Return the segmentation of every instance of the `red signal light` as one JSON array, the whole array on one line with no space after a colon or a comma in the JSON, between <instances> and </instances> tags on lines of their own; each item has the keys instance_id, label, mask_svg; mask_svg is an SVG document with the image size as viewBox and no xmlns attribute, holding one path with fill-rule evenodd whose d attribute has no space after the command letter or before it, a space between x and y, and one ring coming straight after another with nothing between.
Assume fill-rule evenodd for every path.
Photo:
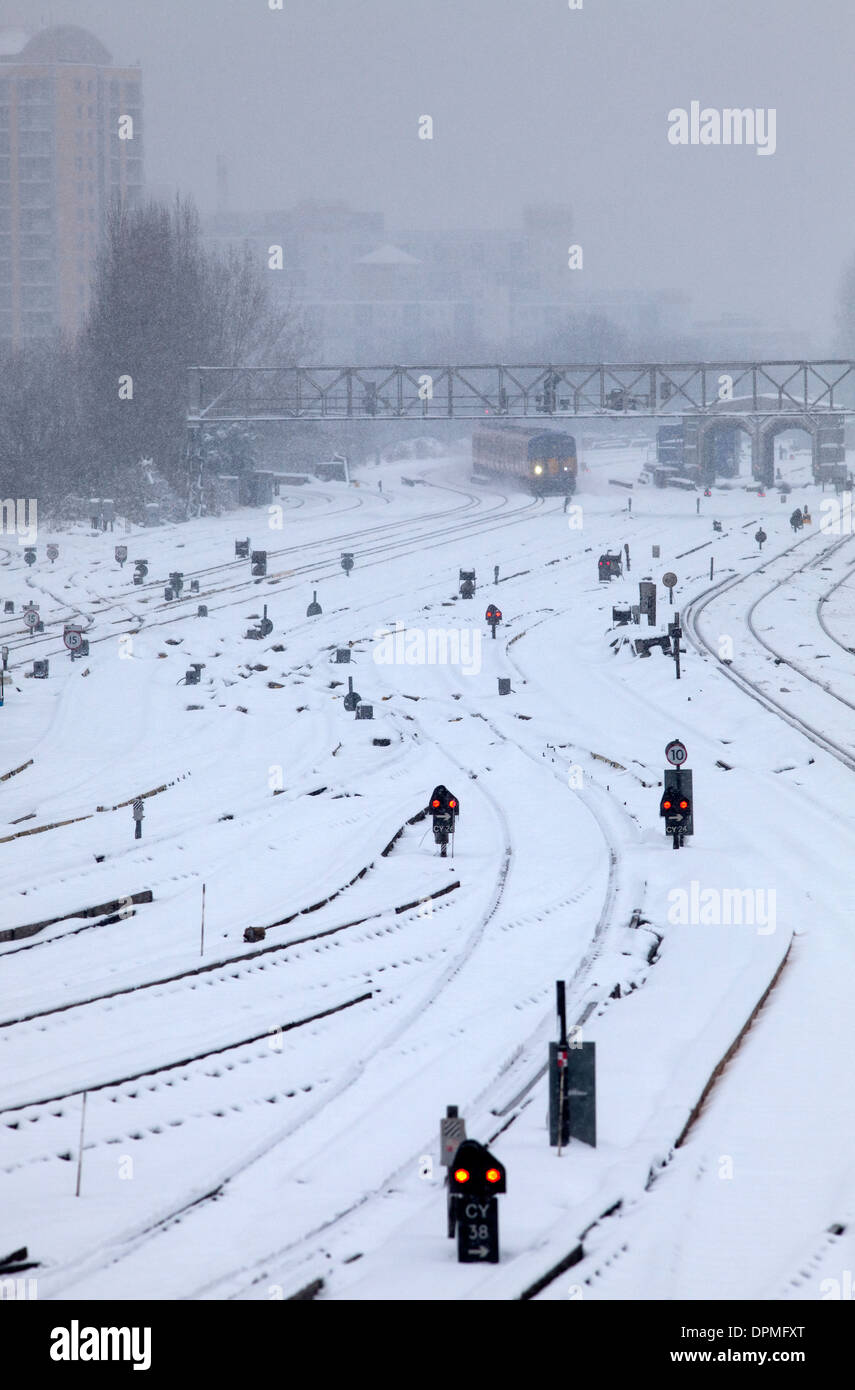
<instances>
[{"instance_id":1,"label":"red signal light","mask_svg":"<svg viewBox=\"0 0 855 1390\"><path fill-rule=\"evenodd\" d=\"M456 1182L461 1183L465 1183L469 1181L470 1177L469 1171L462 1167L455 1170L453 1175Z\"/></svg>"},{"instance_id":2,"label":"red signal light","mask_svg":"<svg viewBox=\"0 0 855 1390\"><path fill-rule=\"evenodd\" d=\"M684 799L679 802L679 806L681 810L687 810L689 802Z\"/></svg>"},{"instance_id":3,"label":"red signal light","mask_svg":"<svg viewBox=\"0 0 855 1390\"><path fill-rule=\"evenodd\" d=\"M502 618L501 610L496 610L496 612L495 616L500 619Z\"/></svg>"},{"instance_id":4,"label":"red signal light","mask_svg":"<svg viewBox=\"0 0 855 1390\"><path fill-rule=\"evenodd\" d=\"M672 808L672 802L669 800L664 800L662 804L664 810L669 810Z\"/></svg>"},{"instance_id":5,"label":"red signal light","mask_svg":"<svg viewBox=\"0 0 855 1390\"><path fill-rule=\"evenodd\" d=\"M439 807L441 803L440 803L439 799L435 798L431 803L432 807Z\"/></svg>"},{"instance_id":6,"label":"red signal light","mask_svg":"<svg viewBox=\"0 0 855 1390\"><path fill-rule=\"evenodd\" d=\"M494 1168L490 1168L486 1170L485 1177L487 1182L492 1183L496 1183L500 1181L501 1175L498 1169Z\"/></svg>"}]
</instances>

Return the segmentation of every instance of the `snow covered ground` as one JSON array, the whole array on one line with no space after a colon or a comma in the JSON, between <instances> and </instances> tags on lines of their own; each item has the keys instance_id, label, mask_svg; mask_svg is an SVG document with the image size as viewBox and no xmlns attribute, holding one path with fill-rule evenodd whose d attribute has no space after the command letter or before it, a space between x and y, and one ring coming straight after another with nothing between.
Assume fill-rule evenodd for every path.
<instances>
[{"instance_id":1,"label":"snow covered ground","mask_svg":"<svg viewBox=\"0 0 855 1390\"><path fill-rule=\"evenodd\" d=\"M855 1118L849 990L855 964L849 780L855 765L851 538L788 526L794 505L821 506L804 454L784 466L795 489L786 504L733 487L709 497L608 482L636 480L647 449L590 452L573 511L473 478L465 458L387 465L363 473L360 488L312 484L283 499L281 517L260 509L139 533L38 535L39 562L29 570L14 536L3 537L2 596L16 603L0 628L12 669L0 726L2 800L0 988L0 1246L40 1261L40 1298L279 1298L322 1276L324 1298L365 1299L517 1299L583 1242L584 1258L544 1286L539 1298L821 1298L855 1266ZM499 1265L458 1265L446 1231L437 1123L450 1102L507 1166ZM544 1066L557 978L568 981L568 1016L598 1048L598 1146L548 1147ZM682 679L660 651L640 660L625 641L649 629L612 626L611 607L637 602L637 580L674 570L685 633ZM658 817L664 745L685 741L695 782L695 836L675 854ZM420 812L438 781L456 792L462 807L453 855L441 860ZM597 582L598 554L629 545L632 571L608 585ZM268 552L268 577L254 580L232 543L245 537ZM63 623L85 623L91 653L73 663L62 646ZM150 564L144 586L112 559L117 542ZM342 707L348 675L375 718L360 721ZM36 601L46 632L28 636L19 610ZM458 599L458 568L477 569L475 600ZM87 1092L81 1196L75 1190L83 1091ZM134 840L131 801L147 792L142 840ZM492 601L505 615L494 642L483 616ZM181 599L163 598L171 570L185 573ZM709 1082L753 1016L753 1022L695 1114ZM249 640L266 603L274 631ZM48 657L49 680L31 679L32 659ZM673 612L659 582L659 632ZM200 685L182 684L191 662L204 663ZM244 942L246 926L267 927L263 942ZM323 614L305 615L315 589Z\"/></svg>"}]
</instances>

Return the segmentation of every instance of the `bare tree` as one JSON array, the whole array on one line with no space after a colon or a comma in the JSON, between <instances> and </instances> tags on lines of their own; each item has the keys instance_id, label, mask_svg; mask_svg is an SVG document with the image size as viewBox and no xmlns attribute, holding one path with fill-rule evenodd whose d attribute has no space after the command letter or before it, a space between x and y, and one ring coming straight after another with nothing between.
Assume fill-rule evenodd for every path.
<instances>
[{"instance_id":1,"label":"bare tree","mask_svg":"<svg viewBox=\"0 0 855 1390\"><path fill-rule=\"evenodd\" d=\"M298 363L306 349L307 333L303 319L290 296L283 302L275 301L258 265L257 254L248 242L208 256L206 264L206 287L211 316L208 326L205 365L236 366L289 366Z\"/></svg>"},{"instance_id":2,"label":"bare tree","mask_svg":"<svg viewBox=\"0 0 855 1390\"><path fill-rule=\"evenodd\" d=\"M190 199L177 198L171 207L155 201L137 209L116 205L111 212L96 268L91 311L82 346L87 387L86 402L105 476L119 475L140 485L145 476L137 467L140 457L150 458L160 473L179 485L187 470L185 419L190 366L242 366L264 361L293 361L301 340L299 321L287 306L277 307L248 248L214 255L202 245L198 213Z\"/></svg>"},{"instance_id":3,"label":"bare tree","mask_svg":"<svg viewBox=\"0 0 855 1390\"><path fill-rule=\"evenodd\" d=\"M36 498L41 512L49 514L64 492L89 488L94 477L93 458L82 443L85 434L79 384L78 361L73 344L60 338L6 351L0 361L0 474L3 496Z\"/></svg>"}]
</instances>

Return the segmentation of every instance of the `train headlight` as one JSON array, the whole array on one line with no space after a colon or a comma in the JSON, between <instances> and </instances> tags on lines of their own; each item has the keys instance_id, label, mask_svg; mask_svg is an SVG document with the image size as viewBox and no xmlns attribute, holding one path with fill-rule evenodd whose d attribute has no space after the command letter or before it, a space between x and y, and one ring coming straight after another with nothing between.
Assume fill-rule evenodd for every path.
<instances>
[{"instance_id":1,"label":"train headlight","mask_svg":"<svg viewBox=\"0 0 855 1390\"><path fill-rule=\"evenodd\" d=\"M534 474L538 475L542 474L543 470L542 464L536 464L534 470Z\"/></svg>"}]
</instances>

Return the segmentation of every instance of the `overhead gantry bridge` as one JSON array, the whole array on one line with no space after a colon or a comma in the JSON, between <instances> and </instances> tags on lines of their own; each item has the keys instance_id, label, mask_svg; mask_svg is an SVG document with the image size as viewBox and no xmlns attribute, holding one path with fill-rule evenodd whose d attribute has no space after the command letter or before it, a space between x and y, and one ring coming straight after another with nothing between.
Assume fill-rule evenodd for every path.
<instances>
[{"instance_id":1,"label":"overhead gantry bridge","mask_svg":"<svg viewBox=\"0 0 855 1390\"><path fill-rule=\"evenodd\" d=\"M815 471L844 461L843 432L845 417L855 413L855 360L757 361L611 364L443 365L394 366L191 368L187 422L192 441L197 430L216 423L410 419L422 421L495 417L566 421L576 418L650 418L683 423L687 465L709 473L706 443L722 427L743 429L751 436L755 475L771 478L773 437L784 430L805 429L812 438Z\"/></svg>"},{"instance_id":2,"label":"overhead gantry bridge","mask_svg":"<svg viewBox=\"0 0 855 1390\"><path fill-rule=\"evenodd\" d=\"M401 418L477 418L486 415L595 417L619 415L669 417L714 411L726 404L730 413L749 415L797 411L855 411L855 361L817 361L543 365L320 367L191 368L188 424L210 421L263 421Z\"/></svg>"}]
</instances>

